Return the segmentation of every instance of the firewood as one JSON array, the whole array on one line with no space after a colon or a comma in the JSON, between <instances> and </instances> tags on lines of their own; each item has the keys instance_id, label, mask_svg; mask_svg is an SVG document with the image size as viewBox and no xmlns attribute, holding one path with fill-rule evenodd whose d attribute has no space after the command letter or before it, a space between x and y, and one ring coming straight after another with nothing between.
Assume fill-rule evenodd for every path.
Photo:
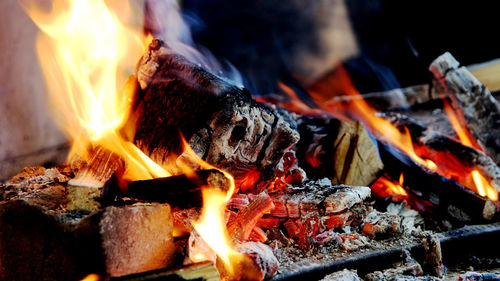
<instances>
[{"instance_id":1,"label":"firewood","mask_svg":"<svg viewBox=\"0 0 500 281\"><path fill-rule=\"evenodd\" d=\"M248 237L260 218L266 213L270 211L274 207L273 202L269 196L264 192L262 192L247 206L240 210L236 218L228 224L227 229L232 239L238 242L245 241Z\"/></svg>"},{"instance_id":2,"label":"firewood","mask_svg":"<svg viewBox=\"0 0 500 281\"><path fill-rule=\"evenodd\" d=\"M316 178L329 177L333 184L338 184L355 185L359 186L368 185L376 179L376 175L383 167L376 147L362 124L358 122L348 122L331 118L326 118L308 117L304 116L297 119L298 126L301 137L297 146L297 156L299 160L299 166L303 167L310 178Z\"/></svg>"},{"instance_id":3,"label":"firewood","mask_svg":"<svg viewBox=\"0 0 500 281\"><path fill-rule=\"evenodd\" d=\"M169 204L142 203L117 207L111 206L92 213L84 212L67 212L65 205L67 201L63 186L69 179L53 169L46 169L42 175L43 169L37 169L32 175L0 186L0 190L5 191L9 194L0 204L0 221L2 225L0 232L0 275L13 277L6 280L29 280L33 277L38 280L80 280L89 272L117 276L155 269L172 265L174 249L172 234L172 219ZM32 262L30 271L25 271L28 260Z\"/></svg>"},{"instance_id":4,"label":"firewood","mask_svg":"<svg viewBox=\"0 0 500 281\"><path fill-rule=\"evenodd\" d=\"M439 164L441 175L420 166L402 153L392 157L385 148L385 144L381 143L383 159L388 162L395 177L404 172L406 182L413 193L426 200L430 200L435 206L449 214L454 210L452 216L459 220L470 222L474 220L491 220L497 215L498 211L489 200L479 196L463 185L467 185L471 188L475 188L469 176L473 170L477 170L496 190L500 192L500 169L490 158L480 151L462 144L437 132L429 130L412 119L400 114L391 113L384 116L399 128L404 126L409 129L416 153L425 159L429 159ZM440 183L441 188L432 188L431 181ZM460 169L456 169L459 164ZM452 198L448 194L453 194Z\"/></svg>"},{"instance_id":5,"label":"firewood","mask_svg":"<svg viewBox=\"0 0 500 281\"><path fill-rule=\"evenodd\" d=\"M466 67L459 67L459 63L451 54L447 52L436 59L430 66L430 70L451 98L453 107L463 113L465 120L462 125L467 127L471 133L487 151L489 156L493 158L498 165L500 162L500 106L487 88L468 71Z\"/></svg>"},{"instance_id":6,"label":"firewood","mask_svg":"<svg viewBox=\"0 0 500 281\"><path fill-rule=\"evenodd\" d=\"M155 39L139 63L136 74L141 87L136 103L137 128L135 140L140 149L150 155L152 159L159 163L166 163L170 154L178 155L182 153L179 131L188 140L189 144L197 154L208 162L231 173L236 179L243 178L250 171L258 170L262 180L269 180L275 176L276 167L286 151L299 140L298 132L274 110L253 100L248 91L231 84L198 66L191 63L181 56L173 54L167 45Z\"/></svg>"},{"instance_id":7,"label":"firewood","mask_svg":"<svg viewBox=\"0 0 500 281\"><path fill-rule=\"evenodd\" d=\"M214 169L195 171L193 175L182 174L163 178L157 178L149 180L145 180L135 181L128 183L125 192L121 192L117 186L111 186L110 189L115 191L106 193L108 197L123 196L141 200L145 200L151 202L165 202L174 207L185 208L202 207L202 197L201 188L204 186L209 186L212 188L217 188L223 190L229 190L229 181L222 172Z\"/></svg>"},{"instance_id":8,"label":"firewood","mask_svg":"<svg viewBox=\"0 0 500 281\"><path fill-rule=\"evenodd\" d=\"M120 158L116 155L100 147L96 147L89 151L89 160L83 163L83 166L75 173L75 177L69 181L67 187L68 197L67 209L71 211L74 210L82 210L93 211L98 210L101 206L100 200L103 194L104 186L121 164Z\"/></svg>"},{"instance_id":9,"label":"firewood","mask_svg":"<svg viewBox=\"0 0 500 281\"><path fill-rule=\"evenodd\" d=\"M482 83L492 92L496 92L500 90L500 80L498 76L500 69L500 60L496 59L494 60L485 62L473 65L467 66L468 69L472 74L475 77Z\"/></svg>"}]
</instances>

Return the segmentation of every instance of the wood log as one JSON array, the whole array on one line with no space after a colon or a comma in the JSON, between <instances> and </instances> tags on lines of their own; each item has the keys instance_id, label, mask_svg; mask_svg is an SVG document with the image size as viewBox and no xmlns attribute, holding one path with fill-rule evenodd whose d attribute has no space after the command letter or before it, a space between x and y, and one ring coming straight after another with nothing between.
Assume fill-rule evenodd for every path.
<instances>
[{"instance_id":1,"label":"wood log","mask_svg":"<svg viewBox=\"0 0 500 281\"><path fill-rule=\"evenodd\" d=\"M118 207L110 206L88 215L88 212L67 212L65 206L67 201L64 186L69 179L53 169L46 169L43 174L41 169L31 169L34 173L30 176L24 171L24 176L15 178L7 184L0 186L5 199L0 204L0 221L2 225L0 232L0 276L6 276L6 280L79 280L89 273L107 274L117 276L155 269L172 265L174 250L172 234L172 218L169 204L137 204ZM30 260L32 270L26 271L26 264ZM65 182L57 182L58 178ZM62 265L65 270L61 270Z\"/></svg>"},{"instance_id":2,"label":"wood log","mask_svg":"<svg viewBox=\"0 0 500 281\"><path fill-rule=\"evenodd\" d=\"M487 88L478 80L464 67L459 67L459 64L451 54L447 52L436 59L430 66L430 70L451 98L454 109L462 112L465 119L462 125L467 128L475 138L486 150L491 158L498 164L500 163L500 106Z\"/></svg>"},{"instance_id":3,"label":"wood log","mask_svg":"<svg viewBox=\"0 0 500 281\"><path fill-rule=\"evenodd\" d=\"M201 188L207 186L211 188L217 188L226 191L229 189L229 181L222 172L214 169L204 170L195 171L193 175L182 174L163 178L157 178L149 180L145 180L133 181L127 184L126 191L122 191L116 184L109 184L105 193L105 199L108 201L116 197L124 197L151 202L160 202L169 203L172 207L185 208L201 207L203 201Z\"/></svg>"},{"instance_id":4,"label":"wood log","mask_svg":"<svg viewBox=\"0 0 500 281\"><path fill-rule=\"evenodd\" d=\"M408 117L400 114L391 113L384 116L399 128L407 127L411 133L412 141L416 154L425 159L429 159L438 164L438 170L435 172L421 166L415 162L404 153L396 151L386 144L379 142L380 149L382 158L386 164L386 170L393 178L397 178L403 171L405 178L405 182L411 193L427 201L443 214L463 223L479 222L485 220L496 220L498 216L498 207L488 199L481 197L473 191L475 187L471 174L472 170L477 170L495 188L499 191L500 168L488 157L483 153L473 148L465 146L454 140L427 129Z\"/></svg>"},{"instance_id":5,"label":"wood log","mask_svg":"<svg viewBox=\"0 0 500 281\"><path fill-rule=\"evenodd\" d=\"M342 184L358 186L368 185L376 179L376 175L383 168L383 164L379 157L377 149L367 132L364 126L358 122L348 122L331 118L320 118L303 116L297 119L297 123L301 137L297 145L297 157L299 160L299 166L303 168L309 177L315 179L326 177L330 178L333 184Z\"/></svg>"},{"instance_id":6,"label":"wood log","mask_svg":"<svg viewBox=\"0 0 500 281\"><path fill-rule=\"evenodd\" d=\"M472 74L475 77L488 88L491 92L495 92L500 91L500 80L498 74L500 71L500 62L499 58L494 60L481 63L467 66L467 68Z\"/></svg>"},{"instance_id":7,"label":"wood log","mask_svg":"<svg viewBox=\"0 0 500 281\"><path fill-rule=\"evenodd\" d=\"M167 163L169 154L177 156L181 154L179 130L188 141L190 145L197 154L208 162L230 172L238 179L244 177L250 171L258 170L261 178L267 180L275 176L276 167L286 151L299 140L298 132L274 110L252 100L247 90L237 87L191 63L181 56L173 54L169 48L159 40L154 40L139 63L137 75L141 88L136 103L137 128L135 140L140 149L150 155L152 159L159 163Z\"/></svg>"}]
</instances>

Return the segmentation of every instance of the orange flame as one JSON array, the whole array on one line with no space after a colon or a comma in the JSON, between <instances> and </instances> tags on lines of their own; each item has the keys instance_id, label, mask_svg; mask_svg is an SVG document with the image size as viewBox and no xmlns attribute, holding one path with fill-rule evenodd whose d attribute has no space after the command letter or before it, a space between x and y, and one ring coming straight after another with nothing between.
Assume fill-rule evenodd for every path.
<instances>
[{"instance_id":1,"label":"orange flame","mask_svg":"<svg viewBox=\"0 0 500 281\"><path fill-rule=\"evenodd\" d=\"M399 179L399 183L390 179L385 175L380 177L372 184L371 188L374 194L378 195L380 197L387 197L393 195L392 199L395 201L403 201L408 197L408 193L406 191L403 187L404 181L404 177L402 172Z\"/></svg>"},{"instance_id":2,"label":"orange flame","mask_svg":"<svg viewBox=\"0 0 500 281\"><path fill-rule=\"evenodd\" d=\"M212 187L202 187L203 205L199 220L193 223L194 228L208 245L217 255L223 262L226 268L231 275L234 271L235 267L245 256L237 251L231 241L231 239L227 233L225 216L226 204L232 196L235 190L235 184L233 176L225 171L219 169L200 159L196 153L190 147L184 137L181 137L184 150L177 164L187 175L194 175L193 164L198 165L204 169L216 169L222 172L229 181L231 187L226 191ZM211 260L208 254L204 259L205 260ZM204 258L198 256L197 259L200 260Z\"/></svg>"},{"instance_id":3,"label":"orange flame","mask_svg":"<svg viewBox=\"0 0 500 281\"><path fill-rule=\"evenodd\" d=\"M411 137L407 128L402 132L389 121L377 115L377 113L363 98L357 98L348 103L344 104L344 107L340 107L338 102L334 103L330 102L336 94L341 93L347 95L362 97L352 84L350 79L345 69L340 65L335 73L319 87L313 88L309 90L310 94L320 107L341 119L346 119L350 120L352 116L364 123L377 138L389 143L412 158L416 162L432 170L436 170L437 166L434 162L428 159L424 159L417 155L414 149ZM320 88L319 92L316 88Z\"/></svg>"},{"instance_id":4,"label":"orange flame","mask_svg":"<svg viewBox=\"0 0 500 281\"><path fill-rule=\"evenodd\" d=\"M462 116L457 114L446 99L443 99L444 110L459 139L461 143L467 146L472 147L479 150L485 152L482 148L475 140L472 136L468 129L460 124L464 124L465 120L460 120L458 116ZM471 173L472 178L478 194L483 197L487 197L493 201L498 201L498 192L486 179L476 168Z\"/></svg>"},{"instance_id":5,"label":"orange flame","mask_svg":"<svg viewBox=\"0 0 500 281\"><path fill-rule=\"evenodd\" d=\"M42 68L45 75L56 120L69 136L73 143L70 155L77 154L85 158L89 145L99 145L123 158L127 166L126 177L132 180L145 179L170 175L167 171L146 156L130 141L132 133L128 131L128 138L120 131L129 117L131 102L135 89L135 79L127 79L133 72L137 60L145 50L141 40L140 31L134 30L121 24L116 13L112 13L103 0L74 0L72 1L54 1L51 13L45 14L36 6L26 6L26 11L41 30L37 43L37 49ZM121 1L120 10L129 11L128 1ZM119 90L120 85L126 85L123 89Z\"/></svg>"}]
</instances>

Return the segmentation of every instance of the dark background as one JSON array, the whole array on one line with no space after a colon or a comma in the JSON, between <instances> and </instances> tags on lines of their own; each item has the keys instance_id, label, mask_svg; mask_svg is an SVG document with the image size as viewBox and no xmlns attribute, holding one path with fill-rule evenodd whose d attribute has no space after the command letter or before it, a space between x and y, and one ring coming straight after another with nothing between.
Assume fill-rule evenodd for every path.
<instances>
[{"instance_id":1,"label":"dark background","mask_svg":"<svg viewBox=\"0 0 500 281\"><path fill-rule=\"evenodd\" d=\"M359 46L360 52L358 56L345 62L346 66L361 93L388 89L401 86L409 86L427 82L430 76L427 69L430 62L445 51L449 51L464 65L483 62L500 57L500 49L498 45L500 10L497 6L499 1L480 1L424 0L414 1L392 0L345 0L349 15ZM277 80L291 81L292 77L289 62L298 49L305 48L312 52L321 52L317 30L319 20L309 8L322 1L269 0L265 1L223 0L184 0L183 4L188 19L192 24L193 34L196 41L210 49L216 56L227 59L239 69L247 80L247 86L259 94L272 91Z\"/></svg>"}]
</instances>

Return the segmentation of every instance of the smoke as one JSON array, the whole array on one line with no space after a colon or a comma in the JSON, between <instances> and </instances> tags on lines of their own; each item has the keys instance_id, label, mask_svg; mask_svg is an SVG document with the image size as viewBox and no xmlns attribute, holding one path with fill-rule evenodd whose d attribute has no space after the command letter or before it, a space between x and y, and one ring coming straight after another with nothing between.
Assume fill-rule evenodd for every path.
<instances>
[{"instance_id":1,"label":"smoke","mask_svg":"<svg viewBox=\"0 0 500 281\"><path fill-rule=\"evenodd\" d=\"M220 62L209 50L202 46L195 43L192 36L191 29L193 25L199 26L204 24L198 18L194 17L190 17L183 13L177 0L146 0L145 21L145 32L150 33L155 37L164 41L174 53L181 55L193 63L201 66L215 75L227 81L240 87L244 86L241 74L232 64L227 61Z\"/></svg>"}]
</instances>

